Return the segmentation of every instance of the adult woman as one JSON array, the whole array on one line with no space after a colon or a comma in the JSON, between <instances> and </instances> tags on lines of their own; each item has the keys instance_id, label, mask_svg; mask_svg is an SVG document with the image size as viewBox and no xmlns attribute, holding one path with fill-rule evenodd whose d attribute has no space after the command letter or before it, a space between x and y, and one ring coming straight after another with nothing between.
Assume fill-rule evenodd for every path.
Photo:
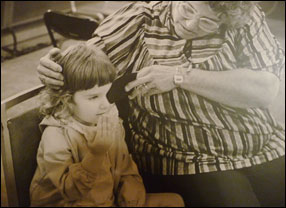
<instances>
[{"instance_id":1,"label":"adult woman","mask_svg":"<svg viewBox=\"0 0 286 208\"><path fill-rule=\"evenodd\" d=\"M141 3L130 4L107 18L95 32L94 37L88 43L101 47L118 69L118 77L133 72L138 72L137 79L126 86L127 92L134 88L129 97L129 103L132 110L127 116L131 129L130 149L143 177L146 186L152 191L173 191L181 194L187 205L224 206L251 206L266 205L265 195L274 197L271 202L285 203L283 186L280 190L283 195L275 193L269 185L283 185L285 180L283 171L280 166L285 167L284 161L285 131L278 125L265 108L277 94L280 73L284 63L284 53L268 28L262 12L251 2L229 2L225 1L205 2L187 1L189 2L152 2L148 5ZM46 66L52 62L46 56L39 67L40 78L51 84L60 81L51 80L42 74L55 78L59 75L45 68L58 68ZM274 179L268 184L264 183L268 178ZM262 184L269 188L261 188Z\"/></svg>"}]
</instances>

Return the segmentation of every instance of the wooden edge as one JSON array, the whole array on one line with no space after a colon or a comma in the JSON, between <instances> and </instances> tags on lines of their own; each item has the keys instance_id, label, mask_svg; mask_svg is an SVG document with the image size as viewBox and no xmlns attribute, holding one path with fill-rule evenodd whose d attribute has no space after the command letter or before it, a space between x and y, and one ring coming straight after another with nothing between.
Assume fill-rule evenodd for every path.
<instances>
[{"instance_id":1,"label":"wooden edge","mask_svg":"<svg viewBox=\"0 0 286 208\"><path fill-rule=\"evenodd\" d=\"M11 148L11 144L9 132L7 124L8 119L7 116L7 110L12 107L36 95L46 86L42 85L37 86L19 93L15 95L1 101L1 164L3 161L3 170L5 183L3 183L5 187L8 201L8 205L11 207L15 207L19 205L19 203L16 185L14 170L12 154ZM2 187L2 181L1 182Z\"/></svg>"},{"instance_id":2,"label":"wooden edge","mask_svg":"<svg viewBox=\"0 0 286 208\"><path fill-rule=\"evenodd\" d=\"M10 137L7 125L7 119L5 105L6 104L2 105L1 103L1 158L3 161L3 169L4 175L5 185L7 196L9 206L12 207L18 206L18 198L15 179L13 162L11 148Z\"/></svg>"},{"instance_id":3,"label":"wooden edge","mask_svg":"<svg viewBox=\"0 0 286 208\"><path fill-rule=\"evenodd\" d=\"M8 98L1 101L1 109L3 104L4 106L5 104L5 110L7 110L15 105L16 105L38 94L45 86L41 84L37 86L21 92Z\"/></svg>"}]
</instances>

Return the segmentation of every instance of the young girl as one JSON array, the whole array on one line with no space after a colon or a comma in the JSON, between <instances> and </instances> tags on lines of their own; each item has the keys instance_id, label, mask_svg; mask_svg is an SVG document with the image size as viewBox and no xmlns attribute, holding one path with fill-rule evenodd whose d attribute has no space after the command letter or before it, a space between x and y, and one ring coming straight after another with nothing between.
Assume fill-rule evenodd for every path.
<instances>
[{"instance_id":1,"label":"young girl","mask_svg":"<svg viewBox=\"0 0 286 208\"><path fill-rule=\"evenodd\" d=\"M62 66L65 83L61 90L46 88L42 93L42 101L41 112L46 116L39 126L44 129L37 156L38 165L30 187L31 206L164 206L183 206L184 204L180 196L173 193L146 194L143 183L136 166L128 152L124 139L125 135L121 120L119 119L116 107L107 101L106 95L116 75L116 70L107 57L101 50L89 47L83 44L68 48L57 62Z\"/></svg>"}]
</instances>

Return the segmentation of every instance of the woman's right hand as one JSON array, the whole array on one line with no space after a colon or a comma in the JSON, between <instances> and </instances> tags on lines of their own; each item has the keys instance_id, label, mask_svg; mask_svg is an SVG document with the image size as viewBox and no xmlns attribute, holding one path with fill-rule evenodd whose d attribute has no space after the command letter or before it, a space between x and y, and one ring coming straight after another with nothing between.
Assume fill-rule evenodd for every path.
<instances>
[{"instance_id":1,"label":"woman's right hand","mask_svg":"<svg viewBox=\"0 0 286 208\"><path fill-rule=\"evenodd\" d=\"M52 88L57 89L64 85L63 79L63 75L61 74L62 70L61 66L56 63L55 61L62 57L60 49L56 48L54 48L50 50L48 54L40 59L40 62L37 68L37 73L38 71L39 78L43 84Z\"/></svg>"}]
</instances>

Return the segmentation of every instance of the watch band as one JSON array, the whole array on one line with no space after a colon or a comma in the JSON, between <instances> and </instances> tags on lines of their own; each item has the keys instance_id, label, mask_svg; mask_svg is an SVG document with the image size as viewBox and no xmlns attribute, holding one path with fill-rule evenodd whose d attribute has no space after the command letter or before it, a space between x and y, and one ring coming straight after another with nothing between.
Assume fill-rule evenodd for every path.
<instances>
[{"instance_id":1,"label":"watch band","mask_svg":"<svg viewBox=\"0 0 286 208\"><path fill-rule=\"evenodd\" d=\"M187 68L176 67L176 73L174 75L173 81L175 85L175 86L180 87L183 82L184 82L185 76L185 75L189 75L193 69L192 66L192 64L189 64L191 65ZM182 69L187 69L185 70Z\"/></svg>"},{"instance_id":2,"label":"watch band","mask_svg":"<svg viewBox=\"0 0 286 208\"><path fill-rule=\"evenodd\" d=\"M176 67L176 73L174 74L173 81L176 87L177 86L179 86L182 82L183 84L184 78L180 67Z\"/></svg>"}]
</instances>

